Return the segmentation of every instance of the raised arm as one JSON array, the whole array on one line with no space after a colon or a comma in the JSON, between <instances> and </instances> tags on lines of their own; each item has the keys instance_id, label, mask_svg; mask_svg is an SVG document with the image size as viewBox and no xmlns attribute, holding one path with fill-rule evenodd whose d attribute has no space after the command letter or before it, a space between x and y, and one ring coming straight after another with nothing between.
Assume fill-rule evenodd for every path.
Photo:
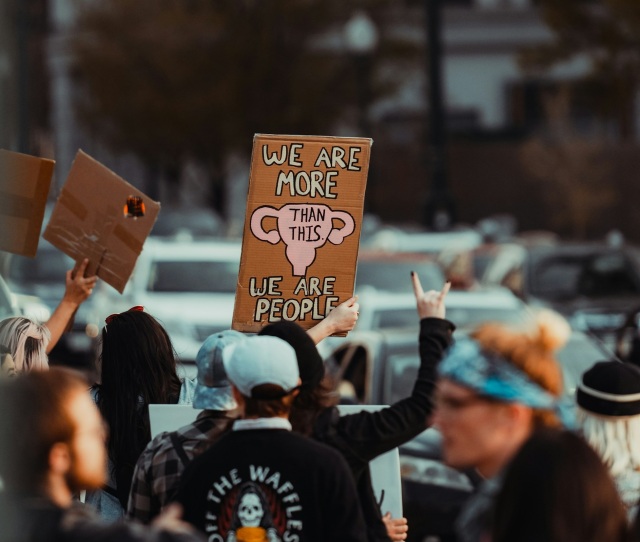
<instances>
[{"instance_id":1,"label":"raised arm","mask_svg":"<svg viewBox=\"0 0 640 542\"><path fill-rule=\"evenodd\" d=\"M316 344L328 336L338 333L346 333L354 328L358 318L359 312L359 303L357 302L358 296L354 296L336 307L321 321L313 327L308 330L307 332L314 342Z\"/></svg>"},{"instance_id":2,"label":"raised arm","mask_svg":"<svg viewBox=\"0 0 640 542\"><path fill-rule=\"evenodd\" d=\"M45 324L51 333L51 339L47 348L47 354L51 351L62 335L71 325L76 312L81 303L85 301L92 292L97 280L97 276L85 277L84 274L89 261L88 259L84 259L82 263L76 265L73 270L66 271L66 283L65 294L49 319Z\"/></svg>"},{"instance_id":3,"label":"raised arm","mask_svg":"<svg viewBox=\"0 0 640 542\"><path fill-rule=\"evenodd\" d=\"M412 279L420 325L419 345L420 363L416 380L410 396L395 403L389 407L375 412L361 412L341 417L337 423L339 435L337 445L350 461L352 455L358 461L369 460L411 439L428 427L428 420L433 408L432 397L435 386L437 366L452 339L453 324L445 319L445 299L450 286L448 282L440 291L432 290L424 292L417 275L413 272Z\"/></svg>"}]
</instances>

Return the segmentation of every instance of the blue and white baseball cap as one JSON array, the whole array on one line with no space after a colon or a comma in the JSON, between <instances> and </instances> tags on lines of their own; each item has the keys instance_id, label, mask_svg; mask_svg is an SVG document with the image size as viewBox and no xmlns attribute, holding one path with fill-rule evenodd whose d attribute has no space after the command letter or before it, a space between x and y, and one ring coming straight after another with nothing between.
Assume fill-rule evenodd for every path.
<instances>
[{"instance_id":1,"label":"blue and white baseball cap","mask_svg":"<svg viewBox=\"0 0 640 542\"><path fill-rule=\"evenodd\" d=\"M225 347L246 340L246 335L234 330L226 330L211 335L205 340L196 357L196 362L198 370L197 379L193 403L194 408L224 411L232 410L237 407L223 363L222 354Z\"/></svg>"},{"instance_id":2,"label":"blue and white baseball cap","mask_svg":"<svg viewBox=\"0 0 640 542\"><path fill-rule=\"evenodd\" d=\"M282 339L270 336L254 336L225 347L222 355L224 367L230 381L244 396L263 399L252 394L254 387L266 384L272 384L282 388L282 395L286 395L298 387L300 378L296 354L294 348Z\"/></svg>"}]
</instances>

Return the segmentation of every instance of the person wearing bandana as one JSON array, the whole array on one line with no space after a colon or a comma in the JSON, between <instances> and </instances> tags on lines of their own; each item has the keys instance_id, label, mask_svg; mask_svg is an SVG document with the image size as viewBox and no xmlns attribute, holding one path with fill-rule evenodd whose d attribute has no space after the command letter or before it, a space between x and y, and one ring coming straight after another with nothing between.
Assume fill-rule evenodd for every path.
<instances>
[{"instance_id":1,"label":"person wearing bandana","mask_svg":"<svg viewBox=\"0 0 640 542\"><path fill-rule=\"evenodd\" d=\"M550 311L541 311L528 329L519 330L500 324L486 324L480 327L468 338L458 340L447 352L438 369L438 380L435 401L434 424L442 433L443 457L449 466L459 469L474 468L484 480L463 508L457 520L456 529L458 540L462 542L477 542L489 539L492 505L501 485L503 470L537 428L567 426L572 424L571 412L560 399L563 390L561 369L553 353L568 340L570 329L565 319Z\"/></svg>"}]
</instances>

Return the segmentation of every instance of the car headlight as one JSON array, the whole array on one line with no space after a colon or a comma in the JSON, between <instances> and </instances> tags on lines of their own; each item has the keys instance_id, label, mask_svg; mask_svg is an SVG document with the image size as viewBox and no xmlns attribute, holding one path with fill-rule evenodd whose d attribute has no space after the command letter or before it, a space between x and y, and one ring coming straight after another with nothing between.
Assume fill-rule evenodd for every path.
<instances>
[{"instance_id":1,"label":"car headlight","mask_svg":"<svg viewBox=\"0 0 640 542\"><path fill-rule=\"evenodd\" d=\"M471 482L467 476L435 460L402 455L400 458L401 474L402 479L424 485L434 485L462 491L472 491L473 489Z\"/></svg>"}]
</instances>

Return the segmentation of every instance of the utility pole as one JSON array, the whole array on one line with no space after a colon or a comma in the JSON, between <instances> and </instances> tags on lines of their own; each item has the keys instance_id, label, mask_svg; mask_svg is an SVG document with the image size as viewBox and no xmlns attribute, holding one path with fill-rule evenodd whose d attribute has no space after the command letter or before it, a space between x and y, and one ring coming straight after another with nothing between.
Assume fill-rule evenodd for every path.
<instances>
[{"instance_id":1,"label":"utility pole","mask_svg":"<svg viewBox=\"0 0 640 542\"><path fill-rule=\"evenodd\" d=\"M424 211L424 217L425 225L433 230L440 231L448 229L453 223L455 219L455 208L448 186L446 159L446 124L442 86L442 7L441 0L425 0L427 42L428 105L428 148L427 159L429 166L430 188Z\"/></svg>"},{"instance_id":2,"label":"utility pole","mask_svg":"<svg viewBox=\"0 0 640 542\"><path fill-rule=\"evenodd\" d=\"M29 107L29 36L29 4L28 0L18 0L16 4L17 14L17 18L18 72L18 127L19 131L18 138L18 148L19 152L26 153L30 153L30 145L29 126L30 122Z\"/></svg>"}]
</instances>

